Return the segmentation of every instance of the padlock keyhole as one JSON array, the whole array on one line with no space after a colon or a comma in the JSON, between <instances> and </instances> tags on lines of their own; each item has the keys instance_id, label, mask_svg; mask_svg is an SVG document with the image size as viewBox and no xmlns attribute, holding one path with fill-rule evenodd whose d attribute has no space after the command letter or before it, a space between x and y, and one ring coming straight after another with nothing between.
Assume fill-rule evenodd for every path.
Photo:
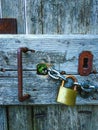
<instances>
[{"instance_id":1,"label":"padlock keyhole","mask_svg":"<svg viewBox=\"0 0 98 130\"><path fill-rule=\"evenodd\" d=\"M88 58L84 58L83 61L83 68L88 68Z\"/></svg>"}]
</instances>

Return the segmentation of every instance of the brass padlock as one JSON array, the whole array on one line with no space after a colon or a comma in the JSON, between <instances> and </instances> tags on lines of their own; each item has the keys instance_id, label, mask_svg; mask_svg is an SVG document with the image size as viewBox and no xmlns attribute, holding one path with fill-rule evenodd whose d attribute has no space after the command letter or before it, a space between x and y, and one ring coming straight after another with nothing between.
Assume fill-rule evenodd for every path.
<instances>
[{"instance_id":1,"label":"brass padlock","mask_svg":"<svg viewBox=\"0 0 98 130\"><path fill-rule=\"evenodd\" d=\"M76 92L76 87L75 85L73 89L69 88L66 88L66 86L64 87L65 82L63 79L59 90L59 91L57 99L57 102L65 104L70 106L74 106L76 101L77 91ZM70 75L66 77L68 78L72 78L74 82L77 82L77 80L73 75Z\"/></svg>"}]
</instances>

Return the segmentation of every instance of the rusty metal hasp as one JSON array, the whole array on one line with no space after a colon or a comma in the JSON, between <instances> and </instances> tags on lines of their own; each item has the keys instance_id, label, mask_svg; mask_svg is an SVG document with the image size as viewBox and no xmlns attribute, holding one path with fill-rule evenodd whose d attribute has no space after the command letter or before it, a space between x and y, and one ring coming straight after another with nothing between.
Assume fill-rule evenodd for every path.
<instances>
[{"instance_id":1,"label":"rusty metal hasp","mask_svg":"<svg viewBox=\"0 0 98 130\"><path fill-rule=\"evenodd\" d=\"M83 51L79 56L79 63L78 68L78 72L81 76L85 76L89 75L92 71L93 57L92 53L89 51Z\"/></svg>"},{"instance_id":2,"label":"rusty metal hasp","mask_svg":"<svg viewBox=\"0 0 98 130\"><path fill-rule=\"evenodd\" d=\"M29 96L31 95L27 94L23 95L23 82L22 69L22 52L27 53L25 52L31 51L32 52L36 52L33 50L31 50L25 47L21 47L23 48L19 48L17 53L18 59L18 98L20 102L21 100L21 102L31 97Z\"/></svg>"}]
</instances>

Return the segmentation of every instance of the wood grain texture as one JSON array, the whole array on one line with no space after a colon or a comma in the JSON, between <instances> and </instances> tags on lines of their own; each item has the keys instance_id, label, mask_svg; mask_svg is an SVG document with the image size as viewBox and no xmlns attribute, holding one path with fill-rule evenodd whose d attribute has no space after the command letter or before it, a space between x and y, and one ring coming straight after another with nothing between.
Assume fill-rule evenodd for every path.
<instances>
[{"instance_id":1,"label":"wood grain texture","mask_svg":"<svg viewBox=\"0 0 98 130\"><path fill-rule=\"evenodd\" d=\"M51 105L49 106L35 106L34 109L35 110L34 113L34 119L35 129L42 130L51 130L49 129L58 130L88 130L86 129L93 130L93 129L97 130L98 126L97 123L95 123L97 119L97 116L95 114L97 110L97 106L77 106L73 108L74 107L67 107L63 105Z\"/></svg>"},{"instance_id":2,"label":"wood grain texture","mask_svg":"<svg viewBox=\"0 0 98 130\"><path fill-rule=\"evenodd\" d=\"M25 27L26 29L25 25L26 27L25 13L25 1L23 0L13 0L15 1L11 0L1 0L2 13L2 17L5 18L16 18L17 20L17 26L18 28L17 29L19 34L24 34L25 32Z\"/></svg>"},{"instance_id":3,"label":"wood grain texture","mask_svg":"<svg viewBox=\"0 0 98 130\"><path fill-rule=\"evenodd\" d=\"M76 0L68 0L70 1L64 0L66 1L62 0L61 1L57 0L51 1L53 0L38 0L35 2L36 1L27 0L26 5L27 23L28 33L33 33L56 34L98 34L97 30L98 30L98 10L98 4L97 0Z\"/></svg>"},{"instance_id":4,"label":"wood grain texture","mask_svg":"<svg viewBox=\"0 0 98 130\"><path fill-rule=\"evenodd\" d=\"M1 4L1 0L0 1L0 18L2 18L2 9Z\"/></svg>"},{"instance_id":5,"label":"wood grain texture","mask_svg":"<svg viewBox=\"0 0 98 130\"><path fill-rule=\"evenodd\" d=\"M7 35L10 37L7 39L2 36L0 40L0 45L2 49L0 53L1 61L0 59L0 64L1 68L16 70L17 68L17 51L19 47L27 47L31 49L35 49L37 51L34 53L23 54L23 61L24 69L35 69L37 63L42 62L42 61L50 63L55 65L56 69L61 71L62 70L66 71L68 73L75 74L79 73L77 72L78 64L78 59L79 55L82 51L87 50L91 51L94 56L93 62L93 66L97 71L98 66L97 53L98 55L97 48L97 42L98 44L97 36L90 36L92 35L86 36L82 36L78 35L74 36L64 36L66 35L61 36L59 35L51 36L43 35L45 36L37 35L38 36L30 35L26 37L28 38L22 38L25 36L21 35L22 36L17 35L13 37L14 36ZM71 73L70 71L71 69ZM38 37L40 38L37 38Z\"/></svg>"},{"instance_id":6,"label":"wood grain texture","mask_svg":"<svg viewBox=\"0 0 98 130\"><path fill-rule=\"evenodd\" d=\"M94 34L98 34L98 12L97 10L98 0L64 0L66 1L61 0L61 1L57 0L51 1L53 0L38 0L33 2L29 0L24 0L27 1L27 7L25 8L26 24L26 28L23 21L21 25L20 22L24 20L20 20L20 14L18 18L19 28L20 29L18 33L25 33L25 27L26 29L26 33L48 33L52 34L59 33L70 34L74 33L75 34L79 33L83 34L88 33ZM97 118L97 114L98 106L82 105L84 106L77 106L74 108L67 108L66 106L58 105L50 105L46 106L35 106L33 109L34 114L33 115L34 117L32 121L34 124L34 130L65 130L63 129L70 130L97 130L98 126L96 122L98 120ZM10 90L8 91L8 96L15 84L16 87L17 85L17 69L15 64L13 66L13 63L10 58L13 58L15 63L16 63L17 65L16 56L16 50L15 48L15 53L11 52L6 52L0 53L0 63L4 64L0 64L0 68L1 67L7 68L5 73L0 72L0 82L1 82L3 89L4 90L0 89L0 90L5 91L5 85L4 81L2 85L3 78L2 80L1 77L6 77L6 84L7 82L9 87L11 84L11 89L7 88L6 91ZM27 124L23 118L25 114L25 118L26 120L26 115L29 119L32 117L28 117L28 115L23 113L29 113L27 108L25 110L23 106L16 106L12 108L9 107L10 117L10 123L9 125L11 130L15 129L20 128L24 122L24 124L23 128L25 129L29 128L30 130L32 129L32 125L31 120L27 127ZM2 0L3 2L3 10L0 9L1 10L0 17L2 17L2 10L3 12L3 17L17 17L15 16L17 13L21 14L21 10L13 8L10 4L16 2L16 0L15 1L11 0ZM24 71L24 77L30 76L32 79L32 73L31 71L27 72ZM74 57L72 59L71 55L67 63L67 67L65 64L64 69L68 67L74 60L70 62ZM55 64L56 63L61 59L59 55L59 60L54 56L54 60L56 58ZM43 52L41 52L37 57L41 54L45 57L47 55ZM23 59L24 61L24 66L26 70L26 60ZM45 77L40 77L39 75L39 79L48 79ZM27 69L30 70L31 67L32 69L32 63ZM14 114L18 116L19 118L14 118ZM42 60L43 59L38 59L36 63ZM59 71L59 66L56 65L55 65ZM26 80L27 86L23 86L25 87L29 86L27 81ZM18 0L19 4L19 9L20 7L20 0ZM8 80L13 83L12 84L8 83ZM17 86L15 91L17 96ZM21 123L20 119L23 119L23 123ZM93 80L93 76L92 75L90 80ZM27 56L24 55L24 58L26 59ZM40 116L43 115L44 112L46 116ZM22 43L18 40L15 40L18 42ZM5 114L3 116L6 120ZM16 123L12 120L15 119ZM24 12L22 16L23 18L24 16ZM43 10L41 11L39 13L39 10ZM78 52L76 57L78 57ZM84 77L84 79L87 78L88 77ZM1 123L3 122L0 119ZM7 7L7 11L6 9L5 7ZM32 17L32 21L31 23L31 19ZM82 51L80 48L80 52ZM65 52L65 56L66 58L66 54ZM61 57L63 58L63 54ZM93 56L96 57L97 60L97 56ZM75 73L77 72L75 69ZM20 108L20 112L18 112L19 110ZM94 83L95 81L96 82L94 78ZM28 59L27 62L29 62ZM29 85L32 86L32 84ZM37 86L37 84L34 85ZM4 111L3 108L2 111ZM30 108L29 111L31 111ZM86 111L89 110L89 112ZM31 128L29 126L30 124ZM34 8L33 6L34 3ZM5 9L5 14L4 12ZM6 40L5 43L7 42ZM85 50L85 45L84 48ZM56 54L58 57L57 53ZM95 60L94 63L95 65ZM60 68L62 67L61 65ZM14 124L15 126L12 125ZM1 96L1 92L0 93Z\"/></svg>"},{"instance_id":7,"label":"wood grain texture","mask_svg":"<svg viewBox=\"0 0 98 130\"><path fill-rule=\"evenodd\" d=\"M27 106L9 106L9 116L8 114L9 118L9 130L20 130L18 129L23 130L32 130L33 126L32 120L33 116L32 115L32 111L31 107Z\"/></svg>"},{"instance_id":8,"label":"wood grain texture","mask_svg":"<svg viewBox=\"0 0 98 130\"><path fill-rule=\"evenodd\" d=\"M91 16L90 18L92 19L90 19L91 23L90 33L94 34L98 34L98 28L97 30L98 24L98 1L96 0L92 0L91 5L92 9L91 7L91 13L92 11Z\"/></svg>"},{"instance_id":9,"label":"wood grain texture","mask_svg":"<svg viewBox=\"0 0 98 130\"><path fill-rule=\"evenodd\" d=\"M51 104L59 104L56 102L57 96L57 94L59 90L59 85L60 87L61 82L59 82L55 81L50 78L40 77L41 76L37 77L37 76L32 74L32 79L31 77L27 78L24 78L24 84L26 84L22 87L24 87L24 93L27 93L31 95L31 98L29 100L25 101L22 103L18 101L18 94L17 79L15 78L1 78L0 81L0 104L3 105L7 105L11 104L16 105L14 104L26 105L30 105ZM89 104L96 105L98 104L98 93L96 93L93 95L96 99L96 100L91 97L90 97L86 99L78 97L77 98L77 105L82 105L86 104L91 105ZM75 75L81 83L83 81L88 81L88 80L94 84L97 84L98 81L94 79L90 77L86 78L80 78ZM6 81L6 85L5 83Z\"/></svg>"},{"instance_id":10,"label":"wood grain texture","mask_svg":"<svg viewBox=\"0 0 98 130\"><path fill-rule=\"evenodd\" d=\"M5 17L9 18L14 17L12 18L17 18L18 24L18 33L37 34L43 34L41 33L48 34L98 34L98 4L97 0L76 0L72 0L66 1L68 0L63 1L55 0L54 1L50 0L39 0L35 1L29 0L20 0L16 1L10 0L11 1L5 0L1 0L1 17Z\"/></svg>"},{"instance_id":11,"label":"wood grain texture","mask_svg":"<svg viewBox=\"0 0 98 130\"><path fill-rule=\"evenodd\" d=\"M0 106L0 130L8 130L7 117L6 111L6 107L2 106Z\"/></svg>"},{"instance_id":12,"label":"wood grain texture","mask_svg":"<svg viewBox=\"0 0 98 130\"><path fill-rule=\"evenodd\" d=\"M98 2L95 0L86 0L79 1L75 0L69 1L63 1L55 0L56 1L49 0L51 1L45 0L40 0L34 1L28 0L22 1L24 0L14 1L10 0L8 5L8 1L4 0L2 0L1 3L1 17L12 17L17 18L18 22L18 33L29 33L27 34L34 33L45 33L52 34L56 33L63 34L63 33L68 34L77 34L75 33L85 34L90 33L97 34L98 19L97 14L98 16L97 6ZM13 7L14 5L14 9ZM20 9L19 7L20 5Z\"/></svg>"},{"instance_id":13,"label":"wood grain texture","mask_svg":"<svg viewBox=\"0 0 98 130\"><path fill-rule=\"evenodd\" d=\"M58 5L57 0L48 0L50 1L46 0L44 0L42 1L43 9L42 7L43 16L42 14L43 24L43 33L46 34L55 34L59 33L58 30L57 25L58 27L58 12L57 3Z\"/></svg>"},{"instance_id":14,"label":"wood grain texture","mask_svg":"<svg viewBox=\"0 0 98 130\"><path fill-rule=\"evenodd\" d=\"M53 36L45 35L35 35L37 36L31 35L27 35L24 39L24 35L16 35L10 36L12 35L5 36L2 35L0 38L0 46L2 46L2 50L0 51L1 55L0 62L0 66L1 68L5 68L6 72L0 72L0 86L1 91L0 104L6 105L7 104L19 104L23 105L25 104L29 105L40 104L57 104L56 100L58 91L60 84L60 82L52 79L48 76L40 76L36 74L36 65L41 62L43 61L48 63L47 59L49 58L51 64L53 64L55 68L59 71L64 70L68 74L74 74L77 78L79 82L87 81L87 80L91 82L93 84L98 86L97 84L98 80L98 75L91 74L88 76L79 76L77 71L78 63L78 59L79 55L83 50L87 50L91 51L94 56L93 63L93 69L94 67L98 73L98 56L98 52L97 48L98 44L98 38L97 36L89 35L85 36L77 35L76 36L72 35L68 36L69 35L57 35ZM20 103L17 99L17 69L17 49L20 47L25 47L25 46L36 50L35 54L30 53L26 54L25 53L23 57L24 73L24 93L28 93L31 94L31 99L23 103ZM88 99L77 98L77 104L97 104L98 102L97 100ZM96 99L98 99L97 93L96 95Z\"/></svg>"},{"instance_id":15,"label":"wood grain texture","mask_svg":"<svg viewBox=\"0 0 98 130\"><path fill-rule=\"evenodd\" d=\"M42 1L40 0L35 0L37 1L33 0L26 0L26 12L27 22L26 20L27 24L27 34L42 34L43 27L42 24L43 26L42 15L42 7L43 9L42 5Z\"/></svg>"}]
</instances>

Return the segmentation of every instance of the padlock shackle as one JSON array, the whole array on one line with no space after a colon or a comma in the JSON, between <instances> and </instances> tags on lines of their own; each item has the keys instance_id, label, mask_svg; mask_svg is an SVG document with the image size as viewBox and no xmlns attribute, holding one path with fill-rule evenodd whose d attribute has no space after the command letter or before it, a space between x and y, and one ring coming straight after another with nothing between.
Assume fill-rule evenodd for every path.
<instances>
[{"instance_id":1,"label":"padlock shackle","mask_svg":"<svg viewBox=\"0 0 98 130\"><path fill-rule=\"evenodd\" d=\"M71 75L67 75L66 78L66 79L69 78L73 79L74 82L77 82L77 80L75 76ZM62 79L61 87L63 87L65 83L64 79L63 81ZM76 87L77 87L75 84L74 89L76 92Z\"/></svg>"},{"instance_id":2,"label":"padlock shackle","mask_svg":"<svg viewBox=\"0 0 98 130\"><path fill-rule=\"evenodd\" d=\"M62 80L61 87L63 87L65 83L65 80Z\"/></svg>"},{"instance_id":3,"label":"padlock shackle","mask_svg":"<svg viewBox=\"0 0 98 130\"><path fill-rule=\"evenodd\" d=\"M71 75L67 75L66 78L70 78L74 80L74 82L77 82L77 80L75 76Z\"/></svg>"}]
</instances>

